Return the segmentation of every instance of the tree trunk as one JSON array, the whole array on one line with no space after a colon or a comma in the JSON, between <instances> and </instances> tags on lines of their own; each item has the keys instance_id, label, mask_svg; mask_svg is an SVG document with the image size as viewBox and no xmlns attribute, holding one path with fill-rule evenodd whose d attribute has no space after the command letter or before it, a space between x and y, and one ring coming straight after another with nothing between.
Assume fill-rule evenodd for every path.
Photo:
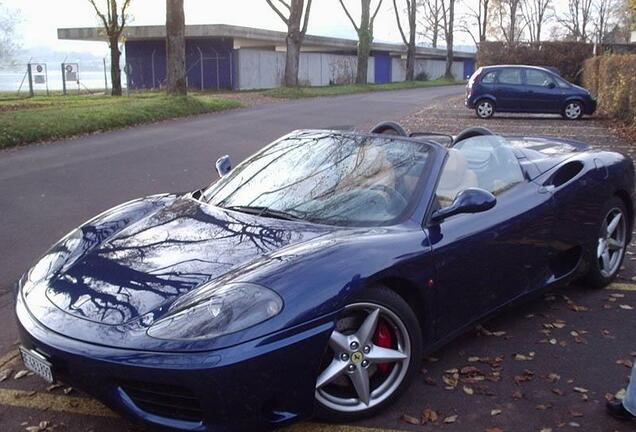
<instances>
[{"instance_id":1,"label":"tree trunk","mask_svg":"<svg viewBox=\"0 0 636 432\"><path fill-rule=\"evenodd\" d=\"M286 55L286 60L283 86L294 87L298 86L299 59L302 42L302 36L299 34L288 34L286 38L286 46L287 50Z\"/></svg>"},{"instance_id":2,"label":"tree trunk","mask_svg":"<svg viewBox=\"0 0 636 432\"><path fill-rule=\"evenodd\" d=\"M415 0L414 0L409 11L409 40L407 46L407 61L406 80L410 81L414 80L415 76L416 45L416 15L417 11L415 3Z\"/></svg>"},{"instance_id":3,"label":"tree trunk","mask_svg":"<svg viewBox=\"0 0 636 432\"><path fill-rule=\"evenodd\" d=\"M449 0L449 7L446 30L446 46L447 54L446 59L445 78L451 80L455 79L452 73L453 57L453 44L454 22L454 12L455 0Z\"/></svg>"},{"instance_id":4,"label":"tree trunk","mask_svg":"<svg viewBox=\"0 0 636 432\"><path fill-rule=\"evenodd\" d=\"M370 52L371 40L370 33L365 27L363 30L362 26L359 32L358 31L359 39L357 58L357 63L356 84L367 84L368 65L368 61Z\"/></svg>"},{"instance_id":5,"label":"tree trunk","mask_svg":"<svg viewBox=\"0 0 636 432\"><path fill-rule=\"evenodd\" d=\"M186 78L185 51L185 20L183 4L183 0L167 0L166 5L166 46L167 80L167 93L170 95L187 95Z\"/></svg>"},{"instance_id":6,"label":"tree trunk","mask_svg":"<svg viewBox=\"0 0 636 432\"><path fill-rule=\"evenodd\" d=\"M111 95L114 96L122 96L122 91L121 78L120 61L121 53L118 46L119 36L110 38L109 42L111 57L111 82L112 86Z\"/></svg>"}]
</instances>

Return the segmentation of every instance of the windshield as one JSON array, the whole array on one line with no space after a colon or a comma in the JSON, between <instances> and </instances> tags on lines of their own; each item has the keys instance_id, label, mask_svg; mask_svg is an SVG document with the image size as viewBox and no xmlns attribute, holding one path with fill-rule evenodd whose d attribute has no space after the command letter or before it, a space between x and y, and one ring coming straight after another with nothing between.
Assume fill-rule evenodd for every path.
<instances>
[{"instance_id":1,"label":"windshield","mask_svg":"<svg viewBox=\"0 0 636 432\"><path fill-rule=\"evenodd\" d=\"M367 136L329 132L301 132L281 139L245 161L206 190L203 195L203 200L217 206L273 217L287 216L319 223L354 226L388 224L401 219L417 198L417 193L425 172L430 147L426 144L401 139L397 137Z\"/></svg>"}]
</instances>

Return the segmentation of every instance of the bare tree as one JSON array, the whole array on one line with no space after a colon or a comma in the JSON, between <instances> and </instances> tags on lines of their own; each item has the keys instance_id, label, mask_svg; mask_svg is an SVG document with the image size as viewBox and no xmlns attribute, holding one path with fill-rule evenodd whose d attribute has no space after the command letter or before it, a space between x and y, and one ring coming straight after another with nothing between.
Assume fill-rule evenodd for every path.
<instances>
[{"instance_id":1,"label":"bare tree","mask_svg":"<svg viewBox=\"0 0 636 432\"><path fill-rule=\"evenodd\" d=\"M588 29L592 15L592 8L593 0L568 0L568 6L567 11L558 18L558 22L564 27L567 33L567 38L576 41L587 42L589 38Z\"/></svg>"},{"instance_id":2,"label":"bare tree","mask_svg":"<svg viewBox=\"0 0 636 432\"><path fill-rule=\"evenodd\" d=\"M127 10L132 0L123 0L120 8L118 5L118 0L106 0L105 11L97 5L95 0L88 0L93 7L97 15L102 22L105 31L109 46L111 55L111 68L112 96L121 96L122 94L120 62L121 52L119 48L120 39L128 18Z\"/></svg>"},{"instance_id":3,"label":"bare tree","mask_svg":"<svg viewBox=\"0 0 636 432\"><path fill-rule=\"evenodd\" d=\"M0 61L5 62L13 60L18 47L15 28L17 22L19 21L18 12L8 8L0 1Z\"/></svg>"},{"instance_id":4,"label":"bare tree","mask_svg":"<svg viewBox=\"0 0 636 432\"><path fill-rule=\"evenodd\" d=\"M601 44L607 42L606 37L609 32L609 30L614 11L617 6L613 0L596 0L593 6L595 15L594 20L594 31L595 35L594 39L596 43Z\"/></svg>"},{"instance_id":5,"label":"bare tree","mask_svg":"<svg viewBox=\"0 0 636 432\"><path fill-rule=\"evenodd\" d=\"M523 0L521 4L522 13L529 36L530 42L540 42L543 26L551 18L550 9L552 0Z\"/></svg>"},{"instance_id":6,"label":"bare tree","mask_svg":"<svg viewBox=\"0 0 636 432\"><path fill-rule=\"evenodd\" d=\"M441 7L442 0L419 0L418 7L421 7L422 11L420 15L422 18L419 23L423 29L419 34L425 38L425 40L429 41L434 48L437 48L440 34L443 30L442 21L442 5Z\"/></svg>"},{"instance_id":7,"label":"bare tree","mask_svg":"<svg viewBox=\"0 0 636 432\"><path fill-rule=\"evenodd\" d=\"M368 60L373 38L373 27L375 19L378 13L383 0L379 0L373 14L371 14L371 0L361 0L361 13L360 24L358 25L351 15L349 11L342 0L338 0L358 35L358 44L357 57L358 55L356 78L356 84L367 84Z\"/></svg>"},{"instance_id":8,"label":"bare tree","mask_svg":"<svg viewBox=\"0 0 636 432\"><path fill-rule=\"evenodd\" d=\"M399 31L403 41L407 48L406 71L406 80L411 82L414 78L416 47L416 27L417 7L414 0L405 0L406 4L406 11L408 18L408 27L409 33L407 38L400 21L400 13L398 9L397 1L393 0L393 4Z\"/></svg>"},{"instance_id":9,"label":"bare tree","mask_svg":"<svg viewBox=\"0 0 636 432\"><path fill-rule=\"evenodd\" d=\"M187 95L186 76L185 45L185 25L184 4L184 0L166 0L166 51L167 73L167 93L170 95Z\"/></svg>"},{"instance_id":10,"label":"bare tree","mask_svg":"<svg viewBox=\"0 0 636 432\"><path fill-rule=\"evenodd\" d=\"M275 5L272 0L266 0L268 4L276 13L287 26L286 47L286 60L283 85L290 87L294 87L298 85L299 60L302 43L307 30L312 0L307 0L306 6L304 0L291 0L290 2L283 0L277 0L280 6Z\"/></svg>"},{"instance_id":11,"label":"bare tree","mask_svg":"<svg viewBox=\"0 0 636 432\"><path fill-rule=\"evenodd\" d=\"M460 20L458 29L470 35L476 45L478 45L486 40L490 17L489 12L490 0L478 0L478 4L476 10L472 5L466 4L464 6L465 11Z\"/></svg>"},{"instance_id":12,"label":"bare tree","mask_svg":"<svg viewBox=\"0 0 636 432\"><path fill-rule=\"evenodd\" d=\"M522 0L493 0L494 11L499 32L505 42L511 45L520 41L526 26L523 19L521 4Z\"/></svg>"},{"instance_id":13,"label":"bare tree","mask_svg":"<svg viewBox=\"0 0 636 432\"><path fill-rule=\"evenodd\" d=\"M452 73L453 55L454 26L455 16L455 6L456 0L441 0L442 12L442 20L446 46L447 55L446 56L446 61L444 78L449 79L455 79Z\"/></svg>"}]
</instances>

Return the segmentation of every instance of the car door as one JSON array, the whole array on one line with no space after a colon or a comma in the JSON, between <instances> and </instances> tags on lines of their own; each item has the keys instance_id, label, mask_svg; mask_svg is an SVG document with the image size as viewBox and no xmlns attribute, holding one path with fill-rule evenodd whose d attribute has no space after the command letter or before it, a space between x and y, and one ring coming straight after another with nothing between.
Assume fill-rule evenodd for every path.
<instances>
[{"instance_id":1,"label":"car door","mask_svg":"<svg viewBox=\"0 0 636 432\"><path fill-rule=\"evenodd\" d=\"M428 225L436 273L436 301L437 329L440 336L447 335L520 296L543 285L549 276L547 269L550 251L549 246L550 225L553 221L553 208L550 194L541 193L539 185L526 180L514 152L506 144L503 138L495 136L479 136L464 140L451 148L444 167L441 172L436 194L438 208L448 206L460 191L470 187L480 187L493 193L497 200L495 207L483 213L461 214L450 217L438 224Z\"/></svg>"},{"instance_id":2,"label":"car door","mask_svg":"<svg viewBox=\"0 0 636 432\"><path fill-rule=\"evenodd\" d=\"M520 103L525 95L525 91L523 83L522 72L522 68L502 68L498 73L495 87L496 105L496 109L499 111L510 111L508 112L523 111Z\"/></svg>"},{"instance_id":3,"label":"car door","mask_svg":"<svg viewBox=\"0 0 636 432\"><path fill-rule=\"evenodd\" d=\"M557 84L555 80L546 72L536 69L525 69L524 72L525 77L526 95L521 102L527 112L553 113L560 112L561 106L560 101L562 97L562 90Z\"/></svg>"}]
</instances>

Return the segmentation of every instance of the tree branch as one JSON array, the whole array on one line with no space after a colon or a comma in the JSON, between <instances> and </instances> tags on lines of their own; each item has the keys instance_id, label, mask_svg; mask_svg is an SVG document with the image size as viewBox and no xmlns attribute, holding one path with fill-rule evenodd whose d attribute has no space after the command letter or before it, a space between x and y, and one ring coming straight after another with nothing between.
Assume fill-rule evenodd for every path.
<instances>
[{"instance_id":1,"label":"tree branch","mask_svg":"<svg viewBox=\"0 0 636 432\"><path fill-rule=\"evenodd\" d=\"M268 4L276 13L286 25L289 25L289 21L288 18L284 16L282 12L273 4L271 0L266 0L266 1Z\"/></svg>"},{"instance_id":2,"label":"tree branch","mask_svg":"<svg viewBox=\"0 0 636 432\"><path fill-rule=\"evenodd\" d=\"M108 22L106 17L99 9L94 0L89 0L90 4L92 5L95 10L95 11L98 16L102 21L105 28L107 32L109 31L109 27Z\"/></svg>"},{"instance_id":3,"label":"tree branch","mask_svg":"<svg viewBox=\"0 0 636 432\"><path fill-rule=\"evenodd\" d=\"M305 35L307 30L310 12L312 1L313 0L308 0L305 10L305 14L303 24L301 31L301 33L303 36Z\"/></svg>"},{"instance_id":4,"label":"tree branch","mask_svg":"<svg viewBox=\"0 0 636 432\"><path fill-rule=\"evenodd\" d=\"M375 11L372 16L370 21L370 25L372 26L375 19L379 11L380 7L382 4L383 0L379 0L378 4Z\"/></svg>"},{"instance_id":5,"label":"tree branch","mask_svg":"<svg viewBox=\"0 0 636 432\"><path fill-rule=\"evenodd\" d=\"M286 7L289 12L291 12L291 8L290 4L287 3L283 0L277 0L285 7Z\"/></svg>"},{"instance_id":6,"label":"tree branch","mask_svg":"<svg viewBox=\"0 0 636 432\"><path fill-rule=\"evenodd\" d=\"M345 5L344 6L343 0L339 0L339 1L347 16L351 22L354 28L357 32L359 32L359 28L352 17Z\"/></svg>"},{"instance_id":7,"label":"tree branch","mask_svg":"<svg viewBox=\"0 0 636 432\"><path fill-rule=\"evenodd\" d=\"M397 23L400 34L404 43L408 45L408 43L404 32L402 27L398 10L396 0L393 0L394 9Z\"/></svg>"}]
</instances>

